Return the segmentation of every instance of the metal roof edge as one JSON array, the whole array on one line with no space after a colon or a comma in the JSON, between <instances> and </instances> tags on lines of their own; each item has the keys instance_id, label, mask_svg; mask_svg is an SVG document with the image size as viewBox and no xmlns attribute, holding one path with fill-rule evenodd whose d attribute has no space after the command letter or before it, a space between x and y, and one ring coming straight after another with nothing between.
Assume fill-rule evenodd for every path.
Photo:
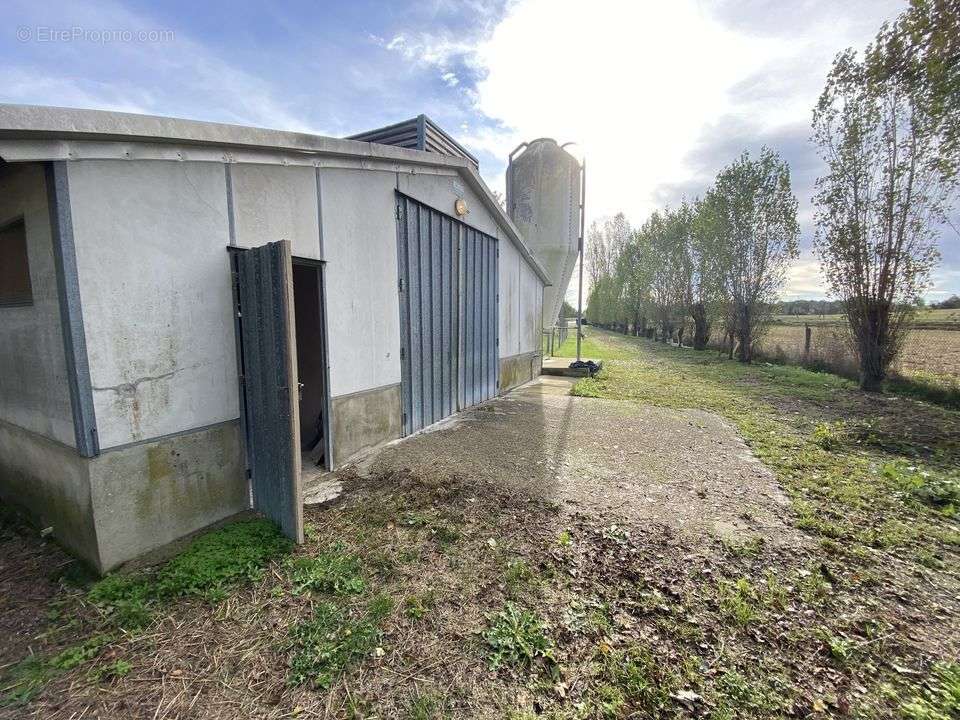
<instances>
[{"instance_id":1,"label":"metal roof edge","mask_svg":"<svg viewBox=\"0 0 960 720\"><path fill-rule=\"evenodd\" d=\"M552 282L523 240L519 231L496 200L477 170L468 159L368 142L303 133L237 125L112 111L0 103L0 139L71 139L78 140L168 142L227 147L281 150L310 154L390 160L416 165L446 167L457 170L478 194L539 278L548 286Z\"/></svg>"}]
</instances>

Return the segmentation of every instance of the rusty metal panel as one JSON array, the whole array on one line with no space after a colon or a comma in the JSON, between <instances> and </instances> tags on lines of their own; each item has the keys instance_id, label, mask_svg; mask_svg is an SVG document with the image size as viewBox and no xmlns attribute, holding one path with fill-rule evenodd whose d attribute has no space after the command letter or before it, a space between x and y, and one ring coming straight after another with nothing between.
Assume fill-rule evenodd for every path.
<instances>
[{"instance_id":1,"label":"rusty metal panel","mask_svg":"<svg viewBox=\"0 0 960 720\"><path fill-rule=\"evenodd\" d=\"M303 543L303 532L299 424L291 250L289 241L280 241L244 251L238 258L238 290L248 433L247 442L248 463L250 468L254 508L278 524L284 533L299 543Z\"/></svg>"}]
</instances>

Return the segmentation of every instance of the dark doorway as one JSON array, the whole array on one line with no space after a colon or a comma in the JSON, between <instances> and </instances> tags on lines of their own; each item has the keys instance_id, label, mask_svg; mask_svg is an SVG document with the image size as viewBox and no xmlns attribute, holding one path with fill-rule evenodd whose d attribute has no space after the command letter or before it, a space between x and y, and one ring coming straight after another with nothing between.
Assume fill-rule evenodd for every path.
<instances>
[{"instance_id":1,"label":"dark doorway","mask_svg":"<svg viewBox=\"0 0 960 720\"><path fill-rule=\"evenodd\" d=\"M299 392L300 447L302 458L302 470L305 481L319 472L330 468L329 410L327 400L327 370L324 325L322 266L293 259L293 278L298 382Z\"/></svg>"}]
</instances>

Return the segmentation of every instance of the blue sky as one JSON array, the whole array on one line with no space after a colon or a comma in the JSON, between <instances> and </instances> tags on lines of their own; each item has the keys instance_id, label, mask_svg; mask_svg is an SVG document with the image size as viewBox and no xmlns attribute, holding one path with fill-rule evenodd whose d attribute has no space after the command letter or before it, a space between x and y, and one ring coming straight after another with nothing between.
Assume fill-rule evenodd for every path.
<instances>
[{"instance_id":1,"label":"blue sky","mask_svg":"<svg viewBox=\"0 0 960 720\"><path fill-rule=\"evenodd\" d=\"M768 144L788 158L801 207L805 252L791 274L786 296L821 297L824 289L809 249L812 184L819 166L808 140L810 113L834 53L847 46L862 47L882 22L901 11L905 0L671 0L509 0L453 2L298 2L278 3L93 0L83 3L4 0L0 16L0 101L112 109L343 135L426 113L469 147L480 159L482 173L492 187L502 190L505 155L521 140L544 136L581 143L588 160L588 220L623 210L635 224L658 206L702 191L719 169L743 149ZM960 240L949 228L940 240L944 258L929 297L934 300L960 290Z\"/></svg>"}]
</instances>

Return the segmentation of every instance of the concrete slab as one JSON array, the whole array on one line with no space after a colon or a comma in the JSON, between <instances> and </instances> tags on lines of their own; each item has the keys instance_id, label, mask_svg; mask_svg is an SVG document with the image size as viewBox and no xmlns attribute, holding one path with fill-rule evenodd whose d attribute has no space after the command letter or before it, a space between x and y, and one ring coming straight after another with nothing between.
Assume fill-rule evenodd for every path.
<instances>
[{"instance_id":1,"label":"concrete slab","mask_svg":"<svg viewBox=\"0 0 960 720\"><path fill-rule=\"evenodd\" d=\"M554 502L564 513L584 513L602 518L603 523L654 524L701 536L729 537L763 535L771 544L798 545L804 538L780 519L788 500L769 469L761 464L738 435L735 428L720 416L702 411L651 407L633 403L570 396L571 378L542 377L509 394L451 418L436 429L382 447L348 471L355 475L383 478L406 471L440 484L457 480L477 485L494 484L505 491Z\"/></svg>"},{"instance_id":2,"label":"concrete slab","mask_svg":"<svg viewBox=\"0 0 960 720\"><path fill-rule=\"evenodd\" d=\"M575 358L550 357L543 360L541 372L542 375L569 377L579 378L588 376L588 371L584 368L570 368L570 364L575 362Z\"/></svg>"}]
</instances>

